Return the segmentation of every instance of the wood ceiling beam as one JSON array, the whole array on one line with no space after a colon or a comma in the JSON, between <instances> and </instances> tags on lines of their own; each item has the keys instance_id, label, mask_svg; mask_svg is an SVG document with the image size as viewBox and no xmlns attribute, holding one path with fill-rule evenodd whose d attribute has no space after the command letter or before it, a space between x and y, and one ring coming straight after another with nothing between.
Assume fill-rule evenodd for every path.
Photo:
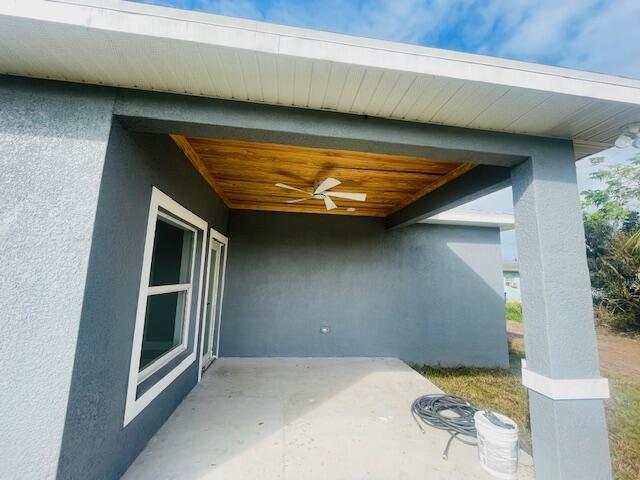
<instances>
[{"instance_id":1,"label":"wood ceiling beam","mask_svg":"<svg viewBox=\"0 0 640 480\"><path fill-rule=\"evenodd\" d=\"M259 179L235 178L217 178L216 183L221 186L227 191L230 189L236 189L242 191L246 189L257 188L272 192L280 192L283 190L275 186L275 182L265 183ZM405 197L416 191L416 186L399 184L379 183L381 184L371 184L365 185L368 191L363 193L382 193L397 196ZM281 178L279 181L303 190L309 191L313 188L308 182L294 181ZM354 189L348 186L341 185L331 190L336 191L352 192Z\"/></svg>"},{"instance_id":2,"label":"wood ceiling beam","mask_svg":"<svg viewBox=\"0 0 640 480\"><path fill-rule=\"evenodd\" d=\"M233 201L237 208L244 203L255 203L260 202L278 205L286 204L287 200L295 200L300 198L304 198L304 195L284 197L268 195L240 194L228 193L229 198ZM367 208L380 209L388 211L395 205L395 202L389 201L378 202L367 199ZM338 198L333 197L333 201L340 207L350 207L359 208L362 206L362 202ZM318 206L324 206L323 200L309 199L302 204L312 204Z\"/></svg>"},{"instance_id":3,"label":"wood ceiling beam","mask_svg":"<svg viewBox=\"0 0 640 480\"><path fill-rule=\"evenodd\" d=\"M200 155L236 155L267 159L271 161L285 161L290 160L298 163L302 161L315 166L320 166L328 161L338 162L345 162L350 168L359 169L371 169L373 165L376 169L392 171L403 171L440 174L447 173L458 164L431 160L421 157L404 156L376 153L339 150L305 147L222 139L215 139L196 137L186 137Z\"/></svg>"},{"instance_id":4,"label":"wood ceiling beam","mask_svg":"<svg viewBox=\"0 0 640 480\"><path fill-rule=\"evenodd\" d=\"M284 204L250 203L242 203L233 208L243 210L274 211L297 213L312 213L317 214L346 215L372 217L385 217L389 214L387 209L374 209L359 207L353 212L348 212L344 209L340 208L332 210L326 210L323 205L317 206L308 206Z\"/></svg>"},{"instance_id":5,"label":"wood ceiling beam","mask_svg":"<svg viewBox=\"0 0 640 480\"><path fill-rule=\"evenodd\" d=\"M394 208L392 209L390 213L394 213L398 211L435 190L476 167L476 164L470 163L463 163L448 174L442 176L437 180L432 183L426 185L421 189L419 190L413 195L401 202Z\"/></svg>"},{"instance_id":6,"label":"wood ceiling beam","mask_svg":"<svg viewBox=\"0 0 640 480\"><path fill-rule=\"evenodd\" d=\"M218 183L222 181L241 181L245 179L251 180L255 183L262 182L263 186L273 186L277 183L283 183L291 185L292 180L298 180L294 183L305 186L301 189L312 190L316 177L308 175L302 177L299 173L291 172L274 173L261 171L247 170L244 172L235 170L231 171L216 171L208 170ZM348 177L348 173L343 171L341 174L322 174L320 178L334 177L343 181L343 190L352 192L359 191L370 188L387 189L412 193L420 189L426 184L435 183L431 178L422 180L418 179L409 180L405 179L387 179L381 180L374 177Z\"/></svg>"},{"instance_id":7,"label":"wood ceiling beam","mask_svg":"<svg viewBox=\"0 0 640 480\"><path fill-rule=\"evenodd\" d=\"M221 157L213 159L206 157L199 157L213 175L236 174L257 176L268 175L285 175L289 173L302 179L306 182L313 182L319 174L323 176L332 176L337 178L348 176L349 180L354 180L366 182L373 181L389 182L394 181L405 181L417 184L424 184L424 182L436 181L445 175L410 172L397 172L377 170L373 167L367 170L363 169L355 169L326 165L319 168L302 164L294 166L279 162L268 165L261 162L249 161L240 162Z\"/></svg>"},{"instance_id":8,"label":"wood ceiling beam","mask_svg":"<svg viewBox=\"0 0 640 480\"><path fill-rule=\"evenodd\" d=\"M209 184L229 207L238 209L383 217L402 211L408 206L473 169L476 164L468 163L442 162L415 157L271 144L233 140L201 138L178 135L171 135L174 141ZM290 204L286 201L302 198L305 194L276 187L276 183L283 183L311 193L315 183L327 177L337 178L343 183L331 190L337 192L365 193L368 197L364 202L342 199L334 199L339 208L327 212L323 200L311 199L301 203ZM356 208L352 213L346 210L351 207Z\"/></svg>"},{"instance_id":9,"label":"wood ceiling beam","mask_svg":"<svg viewBox=\"0 0 640 480\"><path fill-rule=\"evenodd\" d=\"M193 148L185 136L171 134L170 136L191 162L197 170L220 197L227 206L231 208L233 205L227 197L223 189L219 187L213 175L209 171L206 166L200 158L197 152Z\"/></svg>"}]
</instances>

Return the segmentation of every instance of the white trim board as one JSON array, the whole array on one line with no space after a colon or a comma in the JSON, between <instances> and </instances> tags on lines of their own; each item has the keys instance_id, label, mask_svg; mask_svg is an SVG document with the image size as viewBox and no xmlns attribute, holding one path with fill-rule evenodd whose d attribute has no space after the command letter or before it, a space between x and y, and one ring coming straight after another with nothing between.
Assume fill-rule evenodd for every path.
<instances>
[{"instance_id":1,"label":"white trim board","mask_svg":"<svg viewBox=\"0 0 640 480\"><path fill-rule=\"evenodd\" d=\"M132 348L123 425L127 425L168 386L195 361L198 353L197 339L200 320L200 308L203 285L204 263L206 256L206 234L208 227L208 223L185 208L155 187L152 187L146 234L142 269L138 297L138 301ZM195 306L195 316L194 339L192 352L175 367L144 393L136 399L139 377L139 367L144 328L149 278L150 274L156 223L158 217L165 217L158 209L162 208L191 225L189 229L195 232L193 250L197 252L197 233L201 231L201 255L199 271L194 271L195 261L195 252L192 259L191 279L198 275L198 291ZM185 351L189 343L189 321L184 326L183 350L176 348L170 351L172 358ZM185 306L187 320L190 320L194 305L192 296L188 294L188 302Z\"/></svg>"},{"instance_id":2,"label":"white trim board","mask_svg":"<svg viewBox=\"0 0 640 480\"><path fill-rule=\"evenodd\" d=\"M456 208L440 213L423 220L417 223L467 226L500 228L501 231L512 230L515 225L514 214L476 210L461 208Z\"/></svg>"},{"instance_id":3,"label":"white trim board","mask_svg":"<svg viewBox=\"0 0 640 480\"><path fill-rule=\"evenodd\" d=\"M527 368L526 360L522 359L522 383L525 387L549 398L555 400L575 400L598 399L606 399L610 398L610 394L608 382L607 378L562 379L552 379L532 371Z\"/></svg>"},{"instance_id":4,"label":"white trim board","mask_svg":"<svg viewBox=\"0 0 640 480\"><path fill-rule=\"evenodd\" d=\"M218 328L221 330L223 301L226 272L226 266L228 254L228 237L212 228L210 228L209 243L207 246L207 257L205 295L207 295L210 279L210 268L209 257L211 254L211 242L216 241L224 246L224 256L221 267L221 280L218 316L213 322L217 321ZM204 325L206 321L207 312L206 303L206 298L205 296L202 320L202 326L200 340L200 346L198 350L198 383L201 379L202 375L202 350L204 347L204 340L205 330ZM215 359L219 354L220 330L216 340Z\"/></svg>"},{"instance_id":5,"label":"white trim board","mask_svg":"<svg viewBox=\"0 0 640 480\"><path fill-rule=\"evenodd\" d=\"M215 332L217 324L217 318L213 318L211 325L210 324L208 333L206 327L207 322L211 321L210 317L211 315L209 304L209 293L210 285L212 288L212 295L216 297L212 306L214 314L217 310L217 297L220 268L221 255L223 251L223 245L216 241L214 241L210 235L208 247L208 257L206 267L206 275L203 305L203 309L199 355L198 382L201 379L205 361L204 347L207 342L207 335L211 337ZM208 367L216 357L212 350L211 357L206 359ZM213 273L211 269L212 263L212 257L214 250L216 253Z\"/></svg>"},{"instance_id":6,"label":"white trim board","mask_svg":"<svg viewBox=\"0 0 640 480\"><path fill-rule=\"evenodd\" d=\"M228 240L226 244L225 242L224 257L222 267L221 277L220 304L219 312L218 329L219 329L216 341L216 357L219 357L219 350L221 334L222 322L223 318L222 316L224 292L225 287L226 273L226 268L229 249ZM225 239L228 237L224 237Z\"/></svg>"}]
</instances>

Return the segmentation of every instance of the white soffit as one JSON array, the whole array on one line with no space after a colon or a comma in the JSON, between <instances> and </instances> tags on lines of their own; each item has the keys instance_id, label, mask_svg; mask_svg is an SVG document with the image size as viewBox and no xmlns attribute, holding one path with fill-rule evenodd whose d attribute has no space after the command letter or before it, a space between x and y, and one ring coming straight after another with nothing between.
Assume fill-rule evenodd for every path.
<instances>
[{"instance_id":1,"label":"white soffit","mask_svg":"<svg viewBox=\"0 0 640 480\"><path fill-rule=\"evenodd\" d=\"M1 0L0 5L0 73L86 83L351 113L403 120L559 138L574 139L577 159L610 147L624 125L640 121L640 81L542 65L277 25L223 16L115 0Z\"/></svg>"},{"instance_id":2,"label":"white soffit","mask_svg":"<svg viewBox=\"0 0 640 480\"><path fill-rule=\"evenodd\" d=\"M477 210L460 208L455 208L420 221L419 223L432 224L454 225L498 228L502 231L510 230L514 228L515 223L513 214Z\"/></svg>"}]
</instances>

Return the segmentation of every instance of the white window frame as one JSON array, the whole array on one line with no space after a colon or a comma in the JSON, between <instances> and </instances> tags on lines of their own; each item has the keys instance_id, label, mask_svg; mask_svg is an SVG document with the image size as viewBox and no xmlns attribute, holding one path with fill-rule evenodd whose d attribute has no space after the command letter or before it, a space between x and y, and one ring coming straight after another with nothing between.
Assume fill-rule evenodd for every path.
<instances>
[{"instance_id":1,"label":"white window frame","mask_svg":"<svg viewBox=\"0 0 640 480\"><path fill-rule=\"evenodd\" d=\"M157 371L186 350L191 338L196 339L201 338L198 334L204 269L206 254L206 233L208 229L208 223L153 186L149 210L135 325L131 356L124 420L124 426L131 422L140 412L196 360L198 356L198 349L195 340L191 353L145 392L140 397L136 398L139 383ZM175 291L187 291L184 308L183 333L182 343L160 357L140 372L139 367L143 340L145 318L148 296L163 293L169 293ZM149 283L157 219L162 218L194 232L191 264L190 283L174 285L150 287ZM189 337L190 316L194 306L192 291L192 284L197 275L199 279L195 306L196 310L196 321L194 335ZM201 234L200 247L201 255L198 271L194 270L199 231ZM160 208L166 211L171 215L163 213Z\"/></svg>"},{"instance_id":2,"label":"white window frame","mask_svg":"<svg viewBox=\"0 0 640 480\"><path fill-rule=\"evenodd\" d=\"M188 331L190 323L190 308L192 297L192 287L195 270L194 271L197 246L197 237L198 231L189 225L161 211L157 211L156 224L158 220L162 219L168 222L193 233L193 241L191 247L191 260L189 270L189 282L181 284L162 285L156 286L149 286L147 281L146 292L139 291L141 296L146 294L147 298L154 295L178 292L185 292L185 301L182 315L181 326L182 336L181 343L154 360L142 370L138 372L138 385L148 378L186 350L188 345ZM150 249L153 254L153 245L151 245ZM146 313L146 303L145 305L145 315Z\"/></svg>"},{"instance_id":3,"label":"white window frame","mask_svg":"<svg viewBox=\"0 0 640 480\"><path fill-rule=\"evenodd\" d=\"M221 283L220 290L220 296L218 300L220 304L217 310L217 315L213 320L213 324L212 328L218 328L214 359L218 359L221 332L223 299L224 293L226 273L226 269L228 254L228 237L212 228L210 228L209 243L207 250L208 254L207 258L205 294L208 295L209 285L211 279L211 275L209 258L211 254L211 245L214 241L224 246L224 257L220 266L220 279ZM205 341L205 335L206 331L205 324L210 313L207 311L206 298L205 298L202 321L203 325L200 341L200 349L198 371L198 383L201 379L202 375L203 362L202 360Z\"/></svg>"}]
</instances>

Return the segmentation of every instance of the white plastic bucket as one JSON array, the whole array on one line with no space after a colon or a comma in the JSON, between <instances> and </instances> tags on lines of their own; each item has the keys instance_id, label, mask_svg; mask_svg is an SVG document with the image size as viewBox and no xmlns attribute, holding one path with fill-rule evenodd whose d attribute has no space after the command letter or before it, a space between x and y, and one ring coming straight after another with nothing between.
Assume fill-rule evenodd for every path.
<instances>
[{"instance_id":1,"label":"white plastic bucket","mask_svg":"<svg viewBox=\"0 0 640 480\"><path fill-rule=\"evenodd\" d=\"M492 475L497 478L508 480L516 478L518 463L518 428L516 423L508 417L494 412L494 415L504 423L512 425L513 429L503 427L496 425L485 416L485 411L477 411L474 416L477 433L478 454L482 468Z\"/></svg>"}]
</instances>

